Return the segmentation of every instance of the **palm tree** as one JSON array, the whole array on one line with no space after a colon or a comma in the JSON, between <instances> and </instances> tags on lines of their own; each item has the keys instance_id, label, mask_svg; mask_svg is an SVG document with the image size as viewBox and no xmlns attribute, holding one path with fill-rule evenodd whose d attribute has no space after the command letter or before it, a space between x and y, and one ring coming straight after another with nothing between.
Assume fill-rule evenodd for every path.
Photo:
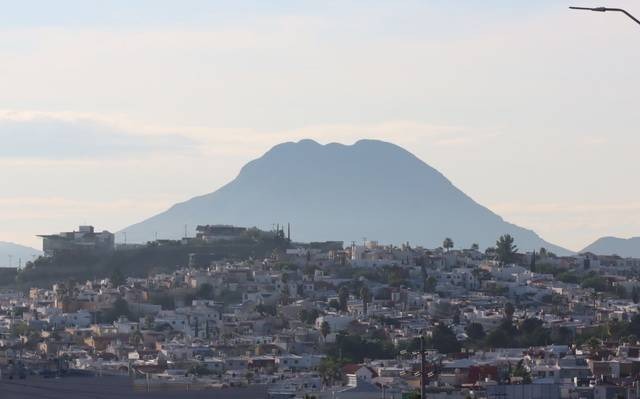
<instances>
[{"instance_id":1,"label":"palm tree","mask_svg":"<svg viewBox=\"0 0 640 399\"><path fill-rule=\"evenodd\" d=\"M367 315L368 311L368 303L370 300L370 293L368 287L365 285L363 285L360 290L360 295L362 299L363 305L363 312L365 316Z\"/></svg>"},{"instance_id":2,"label":"palm tree","mask_svg":"<svg viewBox=\"0 0 640 399\"><path fill-rule=\"evenodd\" d=\"M247 372L245 376L247 381L247 385L251 385L251 383L254 377L254 374L251 372Z\"/></svg>"},{"instance_id":3,"label":"palm tree","mask_svg":"<svg viewBox=\"0 0 640 399\"><path fill-rule=\"evenodd\" d=\"M447 252L452 248L454 247L454 243L452 239L447 237L447 238L444 239L443 244L443 249L444 247L447 251Z\"/></svg>"},{"instance_id":4,"label":"palm tree","mask_svg":"<svg viewBox=\"0 0 640 399\"><path fill-rule=\"evenodd\" d=\"M142 334L139 330L135 330L129 337L129 344L135 347L137 347L142 344L143 340L144 340Z\"/></svg>"},{"instance_id":5,"label":"palm tree","mask_svg":"<svg viewBox=\"0 0 640 399\"><path fill-rule=\"evenodd\" d=\"M151 315L146 315L144 318L143 324L143 328L148 330L153 328L155 320L155 318Z\"/></svg>"},{"instance_id":6,"label":"palm tree","mask_svg":"<svg viewBox=\"0 0 640 399\"><path fill-rule=\"evenodd\" d=\"M510 321L513 319L513 316L515 312L515 308L513 304L511 302L507 302L505 305L504 310L505 318Z\"/></svg>"},{"instance_id":7,"label":"palm tree","mask_svg":"<svg viewBox=\"0 0 640 399\"><path fill-rule=\"evenodd\" d=\"M338 292L339 304L340 311L346 312L348 307L347 305L348 305L349 292L347 287L343 285L339 290Z\"/></svg>"},{"instance_id":8,"label":"palm tree","mask_svg":"<svg viewBox=\"0 0 640 399\"><path fill-rule=\"evenodd\" d=\"M591 355L591 357L593 357L597 354L601 347L601 342L598 338L592 337L587 341L587 345L589 348Z\"/></svg>"},{"instance_id":9,"label":"palm tree","mask_svg":"<svg viewBox=\"0 0 640 399\"><path fill-rule=\"evenodd\" d=\"M323 321L321 324L320 328L320 332L323 337L323 340L326 341L326 337L330 334L331 330L329 323L327 321Z\"/></svg>"}]
</instances>

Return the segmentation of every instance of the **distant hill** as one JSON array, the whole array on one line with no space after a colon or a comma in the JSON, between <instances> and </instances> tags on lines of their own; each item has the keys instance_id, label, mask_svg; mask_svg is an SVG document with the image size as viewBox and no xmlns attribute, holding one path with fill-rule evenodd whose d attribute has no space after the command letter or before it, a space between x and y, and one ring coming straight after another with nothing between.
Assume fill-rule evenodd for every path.
<instances>
[{"instance_id":1,"label":"distant hill","mask_svg":"<svg viewBox=\"0 0 640 399\"><path fill-rule=\"evenodd\" d=\"M494 245L498 236L508 232L516 238L516 243L523 251L544 247L558 254L569 254L568 250L546 242L532 231L507 222L463 193L439 172L399 146L377 140L362 140L352 145L332 144L323 145L311 140L303 140L296 143L290 142L277 145L261 157L246 164L235 179L216 191L175 205L166 211L125 229L129 242L143 242L153 239L155 231L163 238L179 238L183 235L184 225L195 226L199 224L230 224L268 229L275 223L292 223L292 239L299 241L343 240L347 243L354 241L361 242L363 237L383 243L399 244L404 242L431 247L441 246L444 237L451 237L457 246L467 247L476 242L483 248Z\"/></svg>"},{"instance_id":2,"label":"distant hill","mask_svg":"<svg viewBox=\"0 0 640 399\"><path fill-rule=\"evenodd\" d=\"M602 237L579 252L591 252L598 255L618 255L624 257L633 257L640 258L640 237L633 237L628 239L613 237Z\"/></svg>"},{"instance_id":3,"label":"distant hill","mask_svg":"<svg viewBox=\"0 0 640 399\"><path fill-rule=\"evenodd\" d=\"M9 267L9 258L11 255L11 266L17 267L21 259L23 266L28 261L32 260L34 256L38 256L42 254L42 252L33 248L8 242L0 242L0 267Z\"/></svg>"}]
</instances>

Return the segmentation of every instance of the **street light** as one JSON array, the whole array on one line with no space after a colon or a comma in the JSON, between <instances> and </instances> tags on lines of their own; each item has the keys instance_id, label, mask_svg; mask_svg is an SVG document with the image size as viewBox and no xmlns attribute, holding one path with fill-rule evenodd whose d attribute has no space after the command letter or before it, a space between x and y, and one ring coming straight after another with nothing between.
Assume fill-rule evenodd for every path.
<instances>
[{"instance_id":1,"label":"street light","mask_svg":"<svg viewBox=\"0 0 640 399\"><path fill-rule=\"evenodd\" d=\"M623 13L638 24L640 25L640 20L639 20L624 9L617 8L597 7L593 8L585 7L573 7L573 6L568 8L575 10L582 10L600 12L604 12L608 11L619 12Z\"/></svg>"}]
</instances>

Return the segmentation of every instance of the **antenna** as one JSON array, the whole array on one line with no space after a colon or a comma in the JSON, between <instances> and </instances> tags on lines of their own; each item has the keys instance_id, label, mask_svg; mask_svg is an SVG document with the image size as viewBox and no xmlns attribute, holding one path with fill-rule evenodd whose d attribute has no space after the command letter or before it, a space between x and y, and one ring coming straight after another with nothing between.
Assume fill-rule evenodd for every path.
<instances>
[{"instance_id":1,"label":"antenna","mask_svg":"<svg viewBox=\"0 0 640 399\"><path fill-rule=\"evenodd\" d=\"M187 230L187 224L185 224L184 227L184 237L186 238L188 237Z\"/></svg>"}]
</instances>

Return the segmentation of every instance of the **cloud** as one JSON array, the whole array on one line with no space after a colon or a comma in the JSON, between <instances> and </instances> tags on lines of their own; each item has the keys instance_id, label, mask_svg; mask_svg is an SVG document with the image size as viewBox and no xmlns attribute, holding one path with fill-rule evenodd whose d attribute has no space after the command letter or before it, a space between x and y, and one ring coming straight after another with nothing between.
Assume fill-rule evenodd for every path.
<instances>
[{"instance_id":1,"label":"cloud","mask_svg":"<svg viewBox=\"0 0 640 399\"><path fill-rule=\"evenodd\" d=\"M98 119L94 119L88 116L48 113L0 111L0 158L19 159L25 158L65 160L73 159L110 158L120 158L126 156L139 156L151 153L163 152L190 151L195 148L195 141L182 135L172 134L151 135L135 133Z\"/></svg>"}]
</instances>

